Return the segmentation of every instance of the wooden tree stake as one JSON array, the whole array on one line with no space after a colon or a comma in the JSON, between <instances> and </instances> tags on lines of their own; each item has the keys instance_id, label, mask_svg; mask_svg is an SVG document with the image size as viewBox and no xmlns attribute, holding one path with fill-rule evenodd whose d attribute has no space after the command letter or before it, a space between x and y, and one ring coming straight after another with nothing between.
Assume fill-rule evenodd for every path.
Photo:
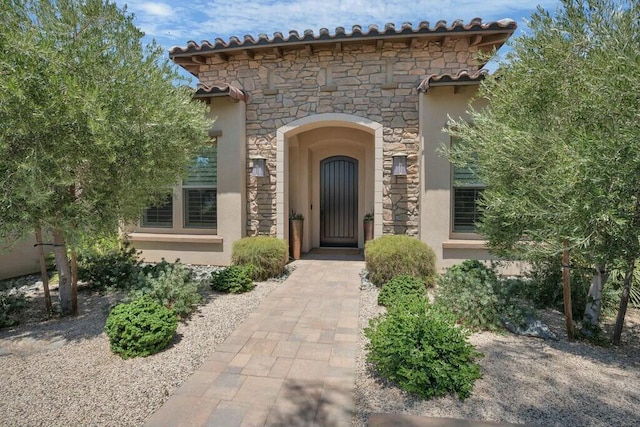
<instances>
[{"instance_id":1,"label":"wooden tree stake","mask_svg":"<svg viewBox=\"0 0 640 427\"><path fill-rule=\"evenodd\" d=\"M571 289L570 282L570 272L569 267L570 259L568 246L568 242L564 241L564 249L562 257L562 267L563 289L564 308L566 324L567 334L569 341L574 340L574 332L572 314Z\"/></svg>"},{"instance_id":2,"label":"wooden tree stake","mask_svg":"<svg viewBox=\"0 0 640 427\"><path fill-rule=\"evenodd\" d=\"M72 288L72 314L77 316L78 312L78 289L77 285L78 281L78 268L77 253L75 249L71 253L71 262L72 278L71 282Z\"/></svg>"}]
</instances>

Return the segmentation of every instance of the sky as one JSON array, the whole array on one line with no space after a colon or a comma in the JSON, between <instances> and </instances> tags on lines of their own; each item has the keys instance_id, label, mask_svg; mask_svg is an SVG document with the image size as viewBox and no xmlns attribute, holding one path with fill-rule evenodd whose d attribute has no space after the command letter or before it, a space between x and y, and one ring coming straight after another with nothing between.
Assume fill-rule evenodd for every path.
<instances>
[{"instance_id":1,"label":"sky","mask_svg":"<svg viewBox=\"0 0 640 427\"><path fill-rule=\"evenodd\" d=\"M433 27L438 20L445 20L450 23L456 19L462 19L465 23L476 17L481 17L485 21L493 21L509 17L519 24L518 34L526 28L526 21L538 4L546 9L553 10L560 4L560 0L540 0L536 1L518 0L298 0L162 0L158 1L138 0L115 0L120 7L127 5L127 11L134 14L134 23L146 33L145 41L156 40L166 51L174 46L185 47L190 39L199 43L203 40L215 41L218 37L226 41L234 34L242 40L245 33L256 37L261 33L266 33L270 38L276 30L287 36L290 30L297 30L301 35L305 29L312 29L317 36L320 28L328 28L332 34L337 26L343 26L349 33L353 25L357 24L366 29L371 23L383 28L387 22L393 22L398 29L403 22L410 22L415 26L422 21L429 21Z\"/></svg>"}]
</instances>

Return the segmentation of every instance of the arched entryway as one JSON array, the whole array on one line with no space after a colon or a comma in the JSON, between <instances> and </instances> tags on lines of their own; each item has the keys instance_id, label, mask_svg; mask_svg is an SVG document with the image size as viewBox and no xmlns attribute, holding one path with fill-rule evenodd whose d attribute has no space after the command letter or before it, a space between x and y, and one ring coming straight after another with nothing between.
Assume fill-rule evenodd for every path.
<instances>
[{"instance_id":1,"label":"arched entryway","mask_svg":"<svg viewBox=\"0 0 640 427\"><path fill-rule=\"evenodd\" d=\"M303 252L319 246L351 246L364 247L362 224L362 219L366 213L374 212L374 235L382 235L382 128L380 124L361 117L344 114L320 114L297 120L277 130L276 207L278 237L288 239L288 216L293 212L304 215ZM328 207L326 197L342 198L339 203Z\"/></svg>"}]
</instances>

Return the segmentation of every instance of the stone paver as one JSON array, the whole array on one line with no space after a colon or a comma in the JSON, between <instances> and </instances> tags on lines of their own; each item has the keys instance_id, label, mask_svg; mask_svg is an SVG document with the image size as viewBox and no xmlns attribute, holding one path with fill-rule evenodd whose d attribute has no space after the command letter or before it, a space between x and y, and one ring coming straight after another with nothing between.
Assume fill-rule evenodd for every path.
<instances>
[{"instance_id":1,"label":"stone paver","mask_svg":"<svg viewBox=\"0 0 640 427\"><path fill-rule=\"evenodd\" d=\"M358 333L360 271L364 266L364 262L344 256L344 260L306 259L294 262L296 269L282 285L263 300L260 305L210 356L147 421L147 426L257 426L324 425L345 426L351 425Z\"/></svg>"}]
</instances>

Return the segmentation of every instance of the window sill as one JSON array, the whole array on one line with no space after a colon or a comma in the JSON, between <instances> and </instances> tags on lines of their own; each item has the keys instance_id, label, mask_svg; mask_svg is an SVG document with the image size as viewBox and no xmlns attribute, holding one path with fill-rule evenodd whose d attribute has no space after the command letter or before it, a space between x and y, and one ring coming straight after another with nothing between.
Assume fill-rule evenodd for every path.
<instances>
[{"instance_id":1,"label":"window sill","mask_svg":"<svg viewBox=\"0 0 640 427\"><path fill-rule=\"evenodd\" d=\"M190 243L217 244L222 244L224 239L220 236L214 235L175 234L163 233L151 233L136 232L128 234L131 241L146 242L167 242Z\"/></svg>"},{"instance_id":2,"label":"window sill","mask_svg":"<svg viewBox=\"0 0 640 427\"><path fill-rule=\"evenodd\" d=\"M486 250L487 248L485 240L448 240L442 242L442 249L471 249Z\"/></svg>"}]
</instances>

